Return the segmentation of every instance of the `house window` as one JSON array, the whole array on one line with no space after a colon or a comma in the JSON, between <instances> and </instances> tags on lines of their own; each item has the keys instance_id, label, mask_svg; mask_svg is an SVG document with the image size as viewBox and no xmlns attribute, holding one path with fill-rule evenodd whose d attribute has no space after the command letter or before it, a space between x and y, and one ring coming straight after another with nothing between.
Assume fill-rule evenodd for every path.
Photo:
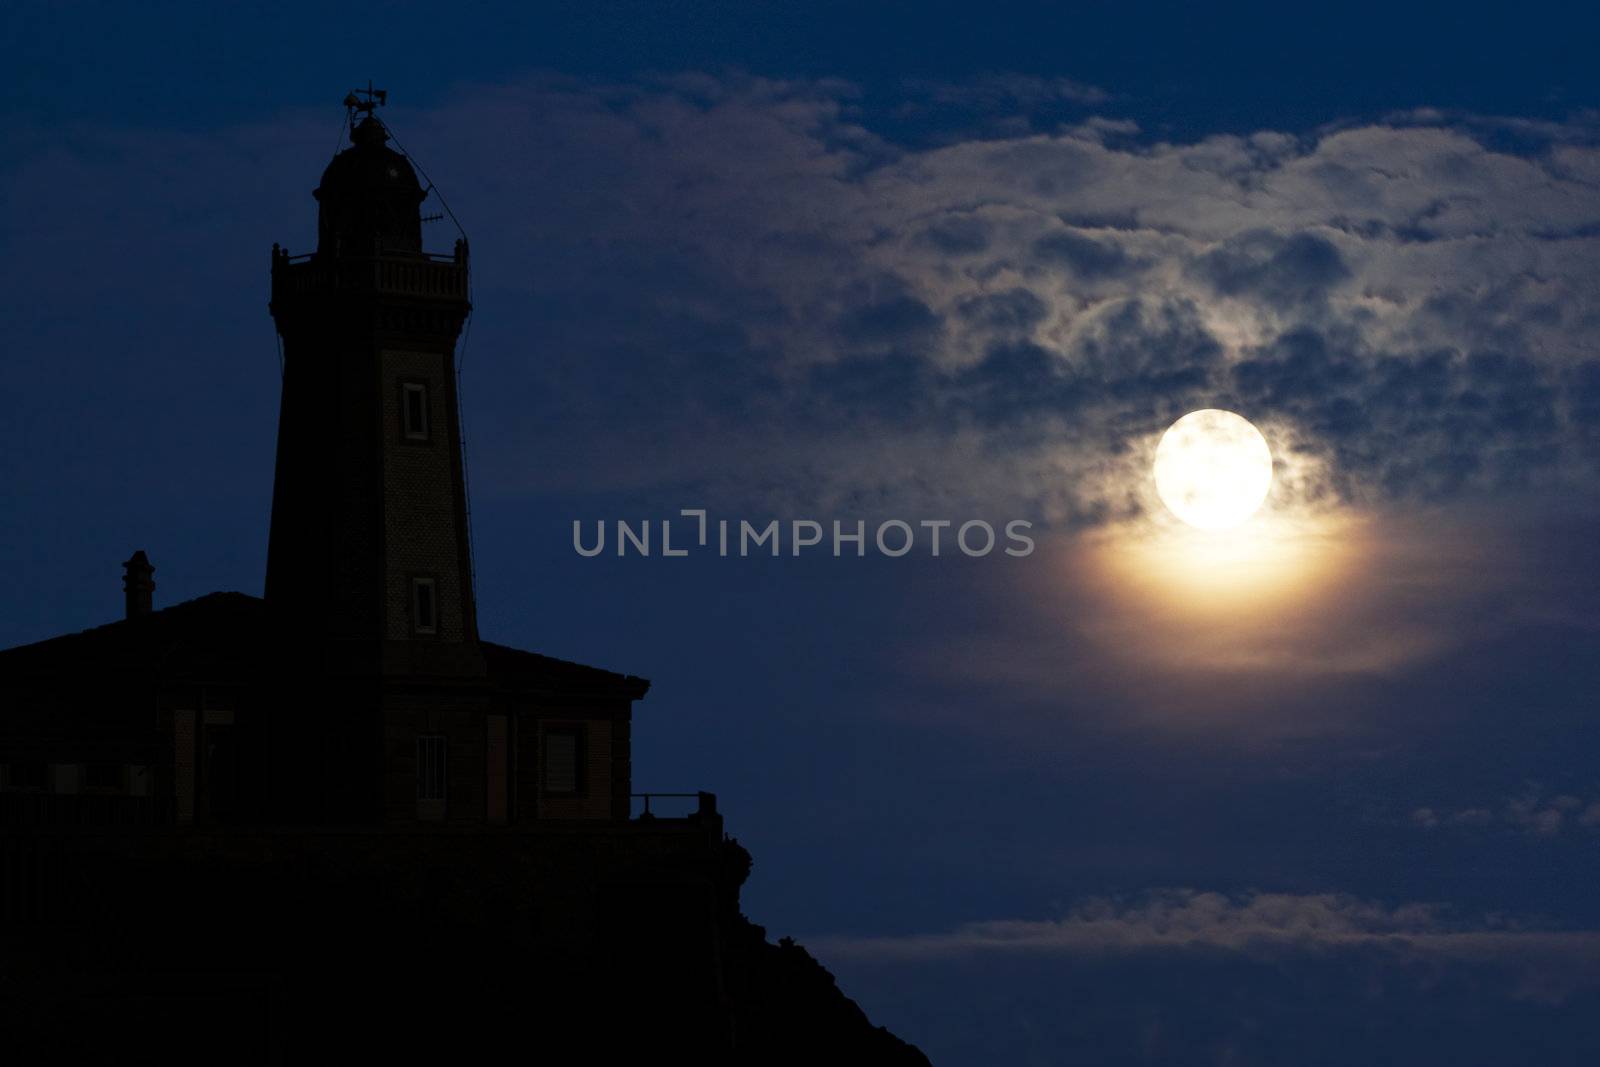
<instances>
[{"instance_id":1,"label":"house window","mask_svg":"<svg viewBox=\"0 0 1600 1067\"><path fill-rule=\"evenodd\" d=\"M444 801L446 793L446 737L437 735L417 737L417 797L419 801Z\"/></svg>"},{"instance_id":2,"label":"house window","mask_svg":"<svg viewBox=\"0 0 1600 1067\"><path fill-rule=\"evenodd\" d=\"M42 761L21 761L8 764L6 785L11 788L43 790L46 786L48 765Z\"/></svg>"},{"instance_id":3,"label":"house window","mask_svg":"<svg viewBox=\"0 0 1600 1067\"><path fill-rule=\"evenodd\" d=\"M419 634L433 634L437 632L437 609L435 580L431 578L412 578L412 615L414 631Z\"/></svg>"},{"instance_id":4,"label":"house window","mask_svg":"<svg viewBox=\"0 0 1600 1067\"><path fill-rule=\"evenodd\" d=\"M402 429L405 440L424 441L429 440L429 427L427 393L427 387L420 383L402 383Z\"/></svg>"},{"instance_id":5,"label":"house window","mask_svg":"<svg viewBox=\"0 0 1600 1067\"><path fill-rule=\"evenodd\" d=\"M543 790L546 794L561 795L580 795L584 788L583 764L584 734L580 728L547 729L544 736Z\"/></svg>"}]
</instances>

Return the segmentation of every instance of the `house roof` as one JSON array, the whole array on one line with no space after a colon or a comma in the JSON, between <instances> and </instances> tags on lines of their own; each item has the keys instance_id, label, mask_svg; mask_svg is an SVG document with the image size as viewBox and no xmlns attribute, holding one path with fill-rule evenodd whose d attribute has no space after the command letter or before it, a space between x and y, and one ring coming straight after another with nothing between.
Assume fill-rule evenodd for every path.
<instances>
[{"instance_id":1,"label":"house roof","mask_svg":"<svg viewBox=\"0 0 1600 1067\"><path fill-rule=\"evenodd\" d=\"M262 599L235 592L216 592L136 618L128 619L0 651L0 674L10 678L44 677L93 670L165 671L183 673L204 665L246 667L259 661L268 632L265 606Z\"/></svg>"},{"instance_id":2,"label":"house roof","mask_svg":"<svg viewBox=\"0 0 1600 1067\"><path fill-rule=\"evenodd\" d=\"M558 690L607 690L631 700L642 699L650 685L648 680L484 641L480 643L491 679L498 683L521 687Z\"/></svg>"},{"instance_id":3,"label":"house roof","mask_svg":"<svg viewBox=\"0 0 1600 1067\"><path fill-rule=\"evenodd\" d=\"M119 620L98 627L0 651L0 679L20 681L113 672L162 675L171 678L250 675L259 670L282 667L283 640L264 599L237 592L215 592L135 618ZM489 642L479 642L492 683L516 689L613 695L632 700L642 698L650 684L644 679Z\"/></svg>"}]
</instances>

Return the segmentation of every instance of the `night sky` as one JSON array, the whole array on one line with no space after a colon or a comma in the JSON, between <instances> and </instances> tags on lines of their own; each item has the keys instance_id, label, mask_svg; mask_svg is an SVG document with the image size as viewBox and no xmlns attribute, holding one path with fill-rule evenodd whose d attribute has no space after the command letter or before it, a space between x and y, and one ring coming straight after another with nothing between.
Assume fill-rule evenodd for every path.
<instances>
[{"instance_id":1,"label":"night sky","mask_svg":"<svg viewBox=\"0 0 1600 1067\"><path fill-rule=\"evenodd\" d=\"M120 561L144 548L157 568L157 607L220 589L262 591L281 371L267 300L270 246L314 247L316 180L345 133L341 97L368 79L391 94L382 114L471 238L475 293L461 373L482 633L488 639L651 678L635 717L635 789L711 792L755 863L743 911L809 947L867 1012L945 1067L997 1064L1589 1064L1600 1047L1600 564L1600 63L1600 17L1564 7L1205 5L685 4L509 5L15 5L6 10L0 189L8 445L0 459L1 647L98 625L121 615ZM1267 506L1235 534L1198 543L1155 498L1149 470L1156 439L1183 413L1214 406L1242 413L1263 431L1277 463ZM579 556L572 523L675 520L686 507L728 520L868 523L869 550L734 557ZM888 519L1033 523L1032 555L872 551L870 530ZM424 228L428 246L447 251L457 233L447 218Z\"/></svg>"}]
</instances>

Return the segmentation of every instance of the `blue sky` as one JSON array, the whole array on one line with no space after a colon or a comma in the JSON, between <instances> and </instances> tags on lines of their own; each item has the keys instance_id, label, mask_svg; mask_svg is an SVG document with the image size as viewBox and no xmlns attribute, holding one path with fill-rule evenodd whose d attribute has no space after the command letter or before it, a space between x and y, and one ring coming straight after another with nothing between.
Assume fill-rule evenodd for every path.
<instances>
[{"instance_id":1,"label":"blue sky","mask_svg":"<svg viewBox=\"0 0 1600 1067\"><path fill-rule=\"evenodd\" d=\"M13 568L0 643L17 644L107 621L120 608L119 561L143 547L157 566L158 603L262 584L279 360L266 305L268 248L312 245L315 183L340 134L342 93L369 78L392 94L384 116L442 189L473 241L475 314L462 369L482 625L487 637L652 678L635 723L637 788L712 790L757 864L743 901L753 920L808 943L870 1014L944 1064L1588 1063L1600 980L1600 800L1594 487L1600 470L1598 69L1593 18L1551 8L1275 7L593 4L327 7L21 5L6 12L4 246L11 448L0 462L0 529ZM733 519L1029 519L1040 544L1031 557L578 558L571 521L669 519L688 506ZM1262 428L1280 461L1264 537L1217 566L1175 557L1147 476L1151 445L1172 418L1203 405L1239 409Z\"/></svg>"},{"instance_id":2,"label":"blue sky","mask_svg":"<svg viewBox=\"0 0 1600 1067\"><path fill-rule=\"evenodd\" d=\"M573 3L514 5L396 3L382 10L322 5L22 4L6 17L17 46L8 76L8 110L39 119L88 118L201 124L234 115L258 116L326 100L323 81L348 82L355 68L408 73L405 99L432 103L456 84L503 81L541 68L599 77L631 77L645 71L743 69L778 77L841 77L885 91L906 78L957 80L998 72L1070 77L1136 101L1149 126L1196 132L1305 127L1327 121L1423 105L1527 116L1563 115L1593 104L1596 79L1587 45L1586 16L1562 5L1455 4L1446 15L1422 5L1356 4L1313 7L1250 3L1201 8L1187 4L729 3Z\"/></svg>"}]
</instances>

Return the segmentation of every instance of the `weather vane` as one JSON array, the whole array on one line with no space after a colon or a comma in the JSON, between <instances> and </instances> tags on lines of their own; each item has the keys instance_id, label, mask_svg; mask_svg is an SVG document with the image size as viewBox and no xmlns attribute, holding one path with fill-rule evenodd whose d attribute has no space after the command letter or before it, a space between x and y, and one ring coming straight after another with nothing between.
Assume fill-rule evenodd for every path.
<instances>
[{"instance_id":1,"label":"weather vane","mask_svg":"<svg viewBox=\"0 0 1600 1067\"><path fill-rule=\"evenodd\" d=\"M370 78L367 88L354 88L345 98L343 102L349 112L353 123L355 112L365 112L370 116L378 106L386 105L387 90L373 88Z\"/></svg>"}]
</instances>

